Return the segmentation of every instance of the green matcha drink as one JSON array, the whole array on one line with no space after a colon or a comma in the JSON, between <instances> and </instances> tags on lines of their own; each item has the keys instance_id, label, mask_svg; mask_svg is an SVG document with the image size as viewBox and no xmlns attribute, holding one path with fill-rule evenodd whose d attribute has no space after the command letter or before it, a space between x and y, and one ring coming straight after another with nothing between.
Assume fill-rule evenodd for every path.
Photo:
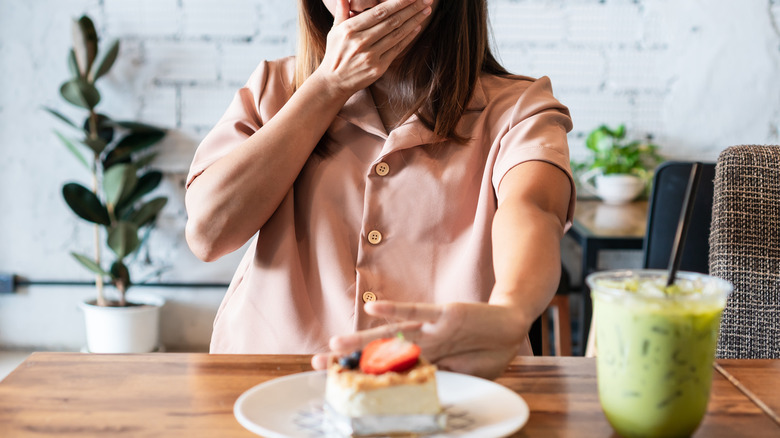
<instances>
[{"instance_id":1,"label":"green matcha drink","mask_svg":"<svg viewBox=\"0 0 780 438\"><path fill-rule=\"evenodd\" d=\"M589 275L587 282L592 291L596 334L598 388L602 407L609 422L620 435L627 437L688 437L695 431L706 411L712 379L712 367L721 315L732 286L726 281L701 274L680 272L673 287L665 288L667 272L658 270L638 270L634 271L608 271Z\"/></svg>"}]
</instances>

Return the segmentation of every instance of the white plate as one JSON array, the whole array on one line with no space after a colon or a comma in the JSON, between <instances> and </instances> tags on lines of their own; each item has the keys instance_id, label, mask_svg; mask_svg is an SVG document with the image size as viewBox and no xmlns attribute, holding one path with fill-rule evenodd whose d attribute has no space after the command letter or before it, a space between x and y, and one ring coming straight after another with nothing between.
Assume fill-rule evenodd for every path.
<instances>
[{"instance_id":1,"label":"white plate","mask_svg":"<svg viewBox=\"0 0 780 438\"><path fill-rule=\"evenodd\" d=\"M234 414L240 424L250 431L268 438L325 437L322 426L326 371L314 371L290 375L265 382L246 391L237 400L234 406ZM440 400L448 413L447 432L430 437L449 437L480 438L503 437L520 429L528 421L529 409L525 401L516 393L494 382L467 375L442 371L436 373Z\"/></svg>"}]
</instances>

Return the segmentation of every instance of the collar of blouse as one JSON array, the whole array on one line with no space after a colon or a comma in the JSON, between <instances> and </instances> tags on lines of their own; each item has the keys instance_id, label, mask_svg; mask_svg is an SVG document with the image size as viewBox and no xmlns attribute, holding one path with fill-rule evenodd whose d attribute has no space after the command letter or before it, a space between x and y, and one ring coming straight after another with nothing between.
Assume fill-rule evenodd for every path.
<instances>
[{"instance_id":1,"label":"collar of blouse","mask_svg":"<svg viewBox=\"0 0 780 438\"><path fill-rule=\"evenodd\" d=\"M394 150L404 149L409 147L437 142L439 138L419 120L418 116L414 115L389 133L385 129L371 93L366 88L352 95L338 114L338 118L354 125L366 132L382 139L391 144ZM481 111L487 106L486 96L480 80L477 80L472 97L465 111Z\"/></svg>"}]
</instances>

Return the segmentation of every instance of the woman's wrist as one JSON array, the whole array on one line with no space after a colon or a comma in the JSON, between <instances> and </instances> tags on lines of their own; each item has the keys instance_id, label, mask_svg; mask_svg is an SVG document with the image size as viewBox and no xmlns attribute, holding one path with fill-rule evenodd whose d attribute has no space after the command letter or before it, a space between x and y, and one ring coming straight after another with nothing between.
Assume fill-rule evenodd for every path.
<instances>
[{"instance_id":1,"label":"woman's wrist","mask_svg":"<svg viewBox=\"0 0 780 438\"><path fill-rule=\"evenodd\" d=\"M355 91L345 89L338 84L337 81L323 73L321 68L317 68L304 83L303 87L310 87L314 90L314 94L326 105L333 104L341 108L354 93Z\"/></svg>"},{"instance_id":2,"label":"woman's wrist","mask_svg":"<svg viewBox=\"0 0 780 438\"><path fill-rule=\"evenodd\" d=\"M518 326L523 326L526 331L538 316L535 303L530 303L527 299L523 299L523 295L513 288L502 288L497 285L493 289L488 304L498 306L508 309L511 313Z\"/></svg>"}]
</instances>

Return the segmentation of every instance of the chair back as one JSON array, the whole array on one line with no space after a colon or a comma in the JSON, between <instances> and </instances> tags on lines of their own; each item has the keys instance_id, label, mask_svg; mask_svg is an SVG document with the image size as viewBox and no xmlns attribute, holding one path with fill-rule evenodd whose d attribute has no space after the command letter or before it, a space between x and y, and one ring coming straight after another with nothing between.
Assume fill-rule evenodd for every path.
<instances>
[{"instance_id":1,"label":"chair back","mask_svg":"<svg viewBox=\"0 0 780 438\"><path fill-rule=\"evenodd\" d=\"M668 267L675 237L693 162L670 161L661 164L655 171L651 195L648 204L647 225L643 249L644 253L644 268L653 269L664 269ZM681 258L679 270L705 273L709 272L708 260L710 227L713 199L713 181L715 173L715 163L702 163L701 177L694 202L694 207Z\"/></svg>"},{"instance_id":2,"label":"chair back","mask_svg":"<svg viewBox=\"0 0 780 438\"><path fill-rule=\"evenodd\" d=\"M717 356L721 358L780 358L780 146L745 145L729 147L720 154L717 165L714 188L714 199L711 229L709 262L711 274L732 283L734 288L723 314Z\"/></svg>"}]
</instances>

